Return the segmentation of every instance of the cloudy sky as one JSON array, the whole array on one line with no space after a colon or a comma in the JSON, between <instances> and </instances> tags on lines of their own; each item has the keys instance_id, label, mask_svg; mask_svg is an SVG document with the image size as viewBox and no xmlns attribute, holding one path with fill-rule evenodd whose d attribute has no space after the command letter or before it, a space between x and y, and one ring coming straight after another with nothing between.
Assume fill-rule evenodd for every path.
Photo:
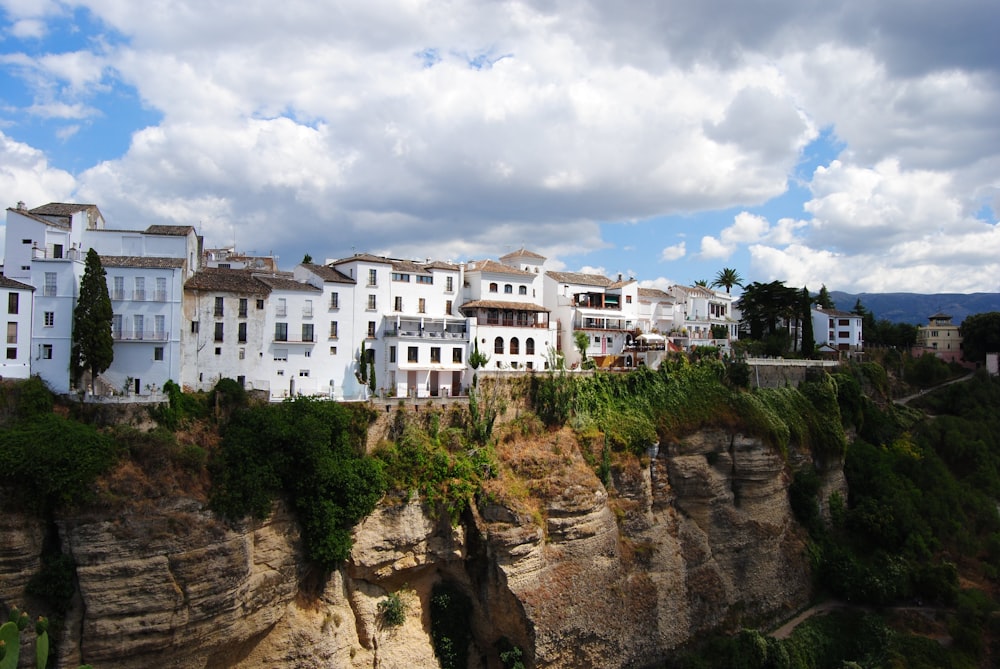
<instances>
[{"instance_id":1,"label":"cloudy sky","mask_svg":"<svg viewBox=\"0 0 1000 669\"><path fill-rule=\"evenodd\" d=\"M770 0L521 1L327 0L0 0L0 203L33 207L52 201L96 203L114 228L142 228L152 223L195 224L210 247L235 244L244 253L276 254L286 270L308 253L318 260L360 252L455 261L495 257L523 246L547 257L553 269L631 275L652 286L712 279L723 266L737 269L744 279L856 292L999 292L1000 277L1000 57L995 0Z\"/></svg>"}]
</instances>

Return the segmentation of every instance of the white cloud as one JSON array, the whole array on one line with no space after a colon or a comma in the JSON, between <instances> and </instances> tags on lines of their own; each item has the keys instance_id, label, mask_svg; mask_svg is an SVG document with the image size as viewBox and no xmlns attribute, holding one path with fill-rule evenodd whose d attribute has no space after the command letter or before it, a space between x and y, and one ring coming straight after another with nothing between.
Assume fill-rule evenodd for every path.
<instances>
[{"instance_id":1,"label":"white cloud","mask_svg":"<svg viewBox=\"0 0 1000 669\"><path fill-rule=\"evenodd\" d=\"M686 243L683 241L676 244L663 248L660 255L660 259L663 261L673 261L678 260L684 257L686 253Z\"/></svg>"}]
</instances>

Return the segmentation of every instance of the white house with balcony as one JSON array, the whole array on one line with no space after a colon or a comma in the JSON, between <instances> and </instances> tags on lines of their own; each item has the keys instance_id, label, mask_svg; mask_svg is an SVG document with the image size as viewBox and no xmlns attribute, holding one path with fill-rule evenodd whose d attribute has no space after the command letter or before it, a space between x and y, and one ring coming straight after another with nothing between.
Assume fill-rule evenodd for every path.
<instances>
[{"instance_id":1,"label":"white house with balcony","mask_svg":"<svg viewBox=\"0 0 1000 669\"><path fill-rule=\"evenodd\" d=\"M311 264L299 264L293 273L295 279L313 286L320 291L314 303L317 344L313 351L313 374L316 379L317 392L328 388L331 397L339 400L365 397L365 393L357 376L358 367L356 354L367 330L367 321L360 330L354 318L358 315L355 306L356 280L331 266Z\"/></svg>"},{"instance_id":2,"label":"white house with balcony","mask_svg":"<svg viewBox=\"0 0 1000 669\"><path fill-rule=\"evenodd\" d=\"M265 315L270 288L246 270L207 268L199 271L185 282L182 308L181 341L182 358L180 384L186 391L209 390L222 378L232 378L248 389L270 390L269 365L264 365L264 356L270 342Z\"/></svg>"},{"instance_id":3,"label":"white house with balcony","mask_svg":"<svg viewBox=\"0 0 1000 669\"><path fill-rule=\"evenodd\" d=\"M544 302L557 322L560 349L570 366L580 364L581 356L576 346L575 334L582 331L588 337L587 357L603 361L605 356L621 356L634 339L638 326L639 315L638 284L635 280L619 277L617 281L601 275L581 273L548 271L544 275Z\"/></svg>"},{"instance_id":4,"label":"white house with balcony","mask_svg":"<svg viewBox=\"0 0 1000 669\"><path fill-rule=\"evenodd\" d=\"M129 394L145 395L160 391L167 380L178 382L181 378L181 338L183 289L186 263L184 257L101 256L113 310L112 333L114 344L114 358L110 367L101 374L102 380L109 386Z\"/></svg>"},{"instance_id":5,"label":"white house with balcony","mask_svg":"<svg viewBox=\"0 0 1000 669\"><path fill-rule=\"evenodd\" d=\"M460 309L469 319L474 345L469 352L476 350L489 357L484 369L543 370L548 367L548 349L557 347L556 334L547 310L542 301L542 273L538 271L544 258L535 254L528 255L523 252L504 256L503 261L483 260L466 263L464 271L463 302Z\"/></svg>"},{"instance_id":6,"label":"white house with balcony","mask_svg":"<svg viewBox=\"0 0 1000 669\"><path fill-rule=\"evenodd\" d=\"M6 336L5 354L0 361L0 378L29 378L31 371L31 358L35 351L32 342L33 312L33 286L0 275L0 304L6 308L6 322L5 326ZM38 355L42 352L39 348Z\"/></svg>"},{"instance_id":7,"label":"white house with balcony","mask_svg":"<svg viewBox=\"0 0 1000 669\"><path fill-rule=\"evenodd\" d=\"M717 292L703 286L683 286L675 285L670 288L670 293L675 299L675 322L671 339L685 350L695 346L716 346L724 349L729 347L730 341L737 340L739 320L733 313L733 299L730 294Z\"/></svg>"},{"instance_id":8,"label":"white house with balcony","mask_svg":"<svg viewBox=\"0 0 1000 669\"><path fill-rule=\"evenodd\" d=\"M326 366L327 360L319 354L317 322L324 322L319 311L323 293L321 289L308 283L297 281L290 276L270 275L255 275L255 279L266 285L269 289L264 316L265 345L263 349L262 368L267 379L272 400L300 395L319 395L330 396L334 389L330 385L331 376Z\"/></svg>"}]
</instances>

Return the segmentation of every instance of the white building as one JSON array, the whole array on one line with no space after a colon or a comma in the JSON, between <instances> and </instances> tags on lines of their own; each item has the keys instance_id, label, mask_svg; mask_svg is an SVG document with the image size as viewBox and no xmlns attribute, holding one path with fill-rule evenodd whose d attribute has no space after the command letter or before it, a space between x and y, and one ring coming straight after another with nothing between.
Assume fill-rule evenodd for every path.
<instances>
[{"instance_id":1,"label":"white building","mask_svg":"<svg viewBox=\"0 0 1000 669\"><path fill-rule=\"evenodd\" d=\"M559 339L559 348L564 354L569 365L580 364L581 358L575 342L575 332L583 332L588 336L587 357L603 360L603 356L620 356L633 341L637 333L639 316L638 284L634 279L623 280L621 276L615 281L601 275L549 271L544 274L544 303L556 320Z\"/></svg>"},{"instance_id":2,"label":"white building","mask_svg":"<svg viewBox=\"0 0 1000 669\"><path fill-rule=\"evenodd\" d=\"M548 348L558 348L555 330L542 299L543 286L541 268L544 258L522 250L503 257L501 262L486 260L471 262L465 266L464 276L462 313L469 317L474 346L470 351L478 349L479 353L489 357L485 369L543 370L548 368Z\"/></svg>"},{"instance_id":3,"label":"white building","mask_svg":"<svg viewBox=\"0 0 1000 669\"><path fill-rule=\"evenodd\" d=\"M358 328L355 319L357 312L355 305L356 280L331 266L308 264L300 264L294 270L294 279L310 284L321 291L315 302L317 343L312 360L317 389L327 388L334 399L355 399L367 396L357 375L359 370L357 356L366 331Z\"/></svg>"},{"instance_id":4,"label":"white building","mask_svg":"<svg viewBox=\"0 0 1000 669\"><path fill-rule=\"evenodd\" d=\"M326 369L326 359L313 353L318 351L317 336L318 307L324 291L308 283L297 281L290 276L268 275L255 275L255 279L269 288L264 315L264 346L261 366L273 399L305 395L331 395L334 389L330 383L331 375Z\"/></svg>"},{"instance_id":5,"label":"white building","mask_svg":"<svg viewBox=\"0 0 1000 669\"><path fill-rule=\"evenodd\" d=\"M270 288L245 270L211 268L200 270L184 283L181 335L182 359L180 385L186 390L209 390L222 378L232 378L250 389L270 390L270 364L264 365L265 352L270 354L265 311Z\"/></svg>"},{"instance_id":6,"label":"white building","mask_svg":"<svg viewBox=\"0 0 1000 669\"><path fill-rule=\"evenodd\" d=\"M676 302L674 332L680 336L671 336L672 340L686 350L694 346L715 346L727 349L730 341L738 338L739 319L733 315L733 300L731 294L718 292L703 286L681 286L675 285L669 289Z\"/></svg>"},{"instance_id":7,"label":"white building","mask_svg":"<svg viewBox=\"0 0 1000 669\"><path fill-rule=\"evenodd\" d=\"M638 290L638 328L645 333L659 333L665 335L675 327L675 298L665 291L654 288L640 288Z\"/></svg>"},{"instance_id":8,"label":"white building","mask_svg":"<svg viewBox=\"0 0 1000 669\"><path fill-rule=\"evenodd\" d=\"M0 275L0 305L6 305L6 338L5 355L0 362L0 378L29 378L31 371L31 356L34 351L31 337L33 320L33 293L35 289L30 285ZM44 352L39 349L36 353L40 355Z\"/></svg>"},{"instance_id":9,"label":"white building","mask_svg":"<svg viewBox=\"0 0 1000 669\"><path fill-rule=\"evenodd\" d=\"M824 309L815 307L811 310L815 342L818 347L825 343L835 350L844 351L863 351L862 317L856 314L832 309Z\"/></svg>"}]
</instances>

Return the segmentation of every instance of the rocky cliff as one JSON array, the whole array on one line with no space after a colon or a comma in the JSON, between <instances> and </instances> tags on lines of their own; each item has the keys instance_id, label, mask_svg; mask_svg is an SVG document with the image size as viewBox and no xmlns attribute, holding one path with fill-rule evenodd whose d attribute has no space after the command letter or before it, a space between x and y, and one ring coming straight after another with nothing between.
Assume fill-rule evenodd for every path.
<instances>
[{"instance_id":1,"label":"rocky cliff","mask_svg":"<svg viewBox=\"0 0 1000 669\"><path fill-rule=\"evenodd\" d=\"M279 507L266 522L233 527L219 521L193 499L165 498L123 513L89 513L56 519L62 547L75 560L79 594L61 628L59 667L87 661L99 669L163 666L184 668L319 667L437 667L429 632L431 588L444 580L470 597L473 636L470 667L499 667L498 643L512 643L525 650L528 667L636 667L659 659L703 631L772 622L807 600L810 580L802 533L792 518L786 493L789 475L782 456L753 439L722 430L704 430L617 469L606 486L592 473L569 431L553 433L540 442L501 444L506 469L480 505L454 526L413 500L389 498L357 527L351 559L333 574L321 574L302 563L295 520ZM0 527L0 593L5 603L31 603L24 593L25 583L37 571L44 532L33 519L7 514ZM381 624L377 606L390 592L399 592L406 610L405 623L395 628Z\"/></svg>"}]
</instances>

